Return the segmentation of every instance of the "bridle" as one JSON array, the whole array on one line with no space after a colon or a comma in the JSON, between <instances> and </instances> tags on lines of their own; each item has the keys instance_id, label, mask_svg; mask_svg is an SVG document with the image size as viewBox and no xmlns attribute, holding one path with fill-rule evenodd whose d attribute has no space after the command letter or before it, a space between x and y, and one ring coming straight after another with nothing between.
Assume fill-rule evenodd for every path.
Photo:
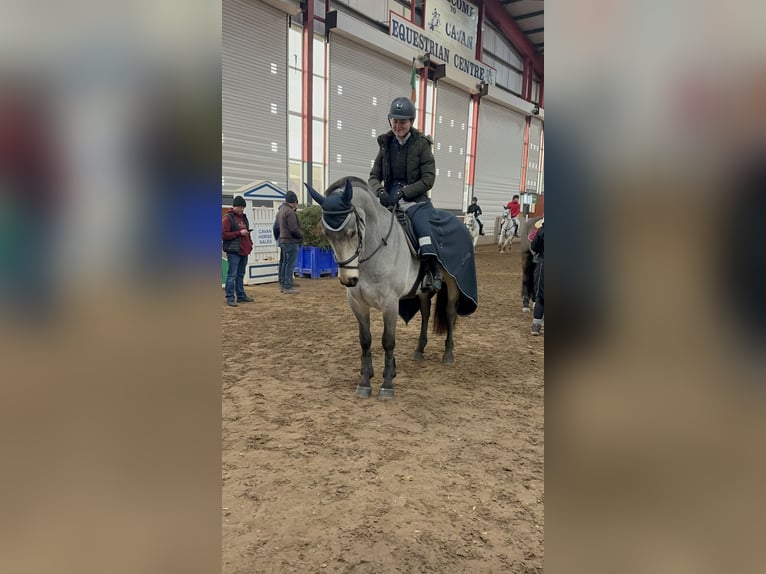
<instances>
[{"instance_id":1,"label":"bridle","mask_svg":"<svg viewBox=\"0 0 766 574\"><path fill-rule=\"evenodd\" d=\"M391 219L388 231L376 248L367 256L361 258L361 253L363 245L363 240L362 233L364 226L361 218L354 205L352 205L346 209L331 211L323 211L322 223L325 228L332 231L339 231L347 225L350 218L354 215L357 232L358 243L355 251L353 255L343 261L336 262L339 268L352 269L358 269L360 264L365 262L375 255L382 247L388 245L388 240L391 234L395 217L393 211L391 213ZM325 220L324 215L346 215L346 217L341 225L337 228L330 227ZM359 258L358 265L348 265L357 258Z\"/></svg>"}]
</instances>

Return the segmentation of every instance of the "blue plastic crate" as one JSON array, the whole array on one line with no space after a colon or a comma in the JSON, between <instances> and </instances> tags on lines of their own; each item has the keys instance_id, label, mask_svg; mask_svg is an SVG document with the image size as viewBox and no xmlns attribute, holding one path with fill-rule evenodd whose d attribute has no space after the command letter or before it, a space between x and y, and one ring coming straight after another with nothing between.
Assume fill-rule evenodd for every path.
<instances>
[{"instance_id":1,"label":"blue plastic crate","mask_svg":"<svg viewBox=\"0 0 766 574\"><path fill-rule=\"evenodd\" d=\"M312 279L316 279L324 275L328 275L334 278L338 273L338 268L331 250L323 250L317 247L309 247L301 246L299 251L295 269L295 273L302 276L308 276Z\"/></svg>"}]
</instances>

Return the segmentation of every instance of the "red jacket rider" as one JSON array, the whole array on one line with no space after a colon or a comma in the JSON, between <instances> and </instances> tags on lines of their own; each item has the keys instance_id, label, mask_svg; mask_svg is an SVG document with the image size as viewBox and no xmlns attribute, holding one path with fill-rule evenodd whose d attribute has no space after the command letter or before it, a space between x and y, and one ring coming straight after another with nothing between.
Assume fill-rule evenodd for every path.
<instances>
[{"instance_id":1,"label":"red jacket rider","mask_svg":"<svg viewBox=\"0 0 766 574\"><path fill-rule=\"evenodd\" d=\"M521 208L520 204L518 200L519 195L514 195L512 200L506 205L506 208L510 210L510 215L513 219L519 215Z\"/></svg>"}]
</instances>

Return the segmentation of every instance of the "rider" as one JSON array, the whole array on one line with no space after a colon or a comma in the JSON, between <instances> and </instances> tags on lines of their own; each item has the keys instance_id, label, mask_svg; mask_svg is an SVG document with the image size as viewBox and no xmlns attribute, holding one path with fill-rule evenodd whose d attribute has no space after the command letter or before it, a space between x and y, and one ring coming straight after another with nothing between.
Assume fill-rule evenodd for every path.
<instances>
[{"instance_id":1,"label":"rider","mask_svg":"<svg viewBox=\"0 0 766 574\"><path fill-rule=\"evenodd\" d=\"M427 192L433 187L435 176L435 160L431 148L433 143L431 138L412 127L416 112L414 104L407 97L397 97L391 104L388 116L390 131L378 137L379 150L370 173L368 182L370 189L377 193L381 203L390 209L397 206L406 213L410 220L419 244L419 258L428 266L432 280L423 290L438 291L443 283L439 269L437 255L430 236L431 227L428 219L429 213L434 209Z\"/></svg>"},{"instance_id":2,"label":"rider","mask_svg":"<svg viewBox=\"0 0 766 574\"><path fill-rule=\"evenodd\" d=\"M506 204L505 208L510 210L510 216L514 224L514 237L519 237L518 232L520 226L520 222L518 216L520 212L521 208L519 201L519 194L514 194L511 201Z\"/></svg>"},{"instance_id":3,"label":"rider","mask_svg":"<svg viewBox=\"0 0 766 574\"><path fill-rule=\"evenodd\" d=\"M482 215L482 211L480 207L477 202L477 198L473 196L471 204L467 209L467 214L474 214L474 218L479 225L479 234L483 236L484 234L483 227L483 223L478 216Z\"/></svg>"}]
</instances>

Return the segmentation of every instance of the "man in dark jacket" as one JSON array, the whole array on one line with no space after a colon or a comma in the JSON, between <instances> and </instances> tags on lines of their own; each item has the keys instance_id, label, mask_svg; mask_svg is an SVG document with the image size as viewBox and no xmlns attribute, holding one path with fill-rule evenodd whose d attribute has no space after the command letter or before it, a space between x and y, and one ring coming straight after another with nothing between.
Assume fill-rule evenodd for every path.
<instances>
[{"instance_id":1,"label":"man in dark jacket","mask_svg":"<svg viewBox=\"0 0 766 574\"><path fill-rule=\"evenodd\" d=\"M369 176L368 185L377 195L384 206L392 208L396 205L405 212L410 219L419 243L419 257L428 265L432 278L426 288L437 292L442 283L435 250L431 240L431 227L428 220L429 212L434 208L427 193L433 186L435 179L435 161L432 151L432 139L412 127L415 116L415 106L408 98L400 97L393 100L388 115L391 130L377 138L379 150Z\"/></svg>"},{"instance_id":2,"label":"man in dark jacket","mask_svg":"<svg viewBox=\"0 0 766 574\"><path fill-rule=\"evenodd\" d=\"M225 285L225 293L228 306L237 307L237 302L253 302L252 298L248 297L244 290L244 277L247 265L248 256L251 252L253 247L248 220L244 212L246 203L243 197L237 195L233 202L233 207L225 213L222 222L222 229L223 251L227 252L228 266L228 272Z\"/></svg>"},{"instance_id":3,"label":"man in dark jacket","mask_svg":"<svg viewBox=\"0 0 766 574\"><path fill-rule=\"evenodd\" d=\"M302 233L296 212L298 204L297 194L289 190L285 197L285 207L279 210L277 218L279 225L279 240L281 253L280 268L281 292L285 294L296 294L300 291L293 286L294 270L297 261L298 251L303 239Z\"/></svg>"}]
</instances>

